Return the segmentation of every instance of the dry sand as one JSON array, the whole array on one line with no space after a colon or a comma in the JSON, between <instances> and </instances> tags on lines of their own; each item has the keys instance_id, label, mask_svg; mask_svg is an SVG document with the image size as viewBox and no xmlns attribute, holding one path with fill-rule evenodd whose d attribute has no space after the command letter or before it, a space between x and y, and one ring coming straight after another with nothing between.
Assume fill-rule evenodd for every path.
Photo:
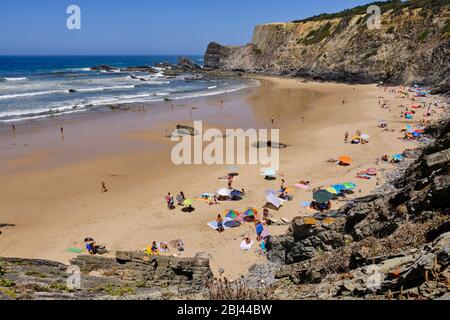
<instances>
[{"instance_id":1,"label":"dry sand","mask_svg":"<svg viewBox=\"0 0 450 320\"><path fill-rule=\"evenodd\" d=\"M226 174L226 165L189 165L175 166L170 159L170 152L174 143L164 135L178 123L191 124L193 120L203 120L206 127L224 128L280 128L280 140L290 146L280 152L280 172L284 174L288 187L303 179L312 181L312 188L351 180L358 185L354 197L370 193L382 179L383 172L371 180L356 179L354 173L370 167L388 170L393 164L374 164L384 154L391 155L416 146L416 142L400 140L399 129L414 121L400 118L399 104L411 105L410 101L395 98L393 93L386 92L374 85L353 85L326 83L305 83L293 79L262 78L260 87L225 95L177 102L173 112L167 103L149 107L147 112L118 112L92 116L82 116L75 119L59 119L27 125L17 125L15 136L4 128L0 131L0 223L15 224L3 229L0 238L0 256L52 259L67 263L75 254L65 251L70 247L83 248L82 238L91 236L111 250L111 257L116 250L142 250L154 241L168 241L179 238L184 241L186 250L180 256L192 256L199 252L211 255L211 267L215 273L223 266L226 275L232 278L246 272L251 264L266 260L255 244L251 252L242 252L239 247L243 235L247 233L255 240L254 224L248 224L219 233L205 225L227 209L242 210L250 206L260 209L265 203L264 190L280 188L280 179L266 182L259 174L260 166L251 165L241 166L233 187L244 188L249 193L244 200L237 202L224 202L211 206L202 201L196 201L194 213L184 213L179 209L168 211L163 197L170 191L174 197L181 190L190 198L198 197L202 192L212 192L226 186L226 180L217 179ZM312 192L296 190L294 200L285 204L279 211L271 211L271 216L291 218L301 215L311 215L313 211L301 208L300 201L311 201ZM344 133L350 131L350 139L358 129L371 136L370 143L363 145L344 144ZM342 167L325 160L349 154L354 160L350 167ZM378 105L379 95L390 100L392 112L382 109ZM380 118L386 119L394 132L383 132L377 125ZM287 226L268 227L272 235L286 232ZM100 182L104 178L110 192L100 194ZM65 129L64 140L59 133L61 124Z\"/></svg>"}]
</instances>

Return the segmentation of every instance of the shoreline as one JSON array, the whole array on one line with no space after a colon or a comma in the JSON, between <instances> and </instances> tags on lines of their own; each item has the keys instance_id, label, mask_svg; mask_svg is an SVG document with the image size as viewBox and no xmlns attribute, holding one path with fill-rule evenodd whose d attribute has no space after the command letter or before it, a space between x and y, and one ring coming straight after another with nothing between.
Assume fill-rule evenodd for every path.
<instances>
[{"instance_id":1,"label":"shoreline","mask_svg":"<svg viewBox=\"0 0 450 320\"><path fill-rule=\"evenodd\" d=\"M0 173L5 178L7 187L0 187L1 192L8 195L6 203L0 204L0 212L13 227L3 229L0 255L45 258L66 262L74 255L63 251L68 246L80 246L83 236L92 236L111 250L132 249L140 250L154 240L169 241L182 236L187 249L181 256L194 256L198 251L212 256L211 266L215 274L221 266L232 279L243 273L254 263L263 262L264 258L253 252L242 253L238 246L244 232L253 235L253 227L245 225L220 235L207 227L206 222L233 205L240 211L247 206L262 207L263 190L277 187L281 179L271 183L262 183L256 167L244 166L235 182L249 190L248 198L237 204L225 202L218 206L209 207L201 203L196 204L197 210L191 215L187 216L178 210L168 213L162 198L169 189L174 195L181 189L190 196L212 189L216 190L225 185L217 177L224 174L224 168L201 166L183 170L163 163L170 144L163 135L164 127L178 123L191 123L187 117L190 106L167 116L164 111L156 116L155 127L149 127L149 122L128 113L118 113L117 121L91 120L99 126L93 131L109 133L112 126L114 137L99 137L88 150L98 154L85 158L79 153L73 163L63 158L49 165L50 159L60 157L66 149L55 149L48 154L30 154L19 157L13 153L9 161L22 161L22 168L8 168ZM217 96L190 103L200 106L195 115L206 120L208 127L268 127L271 113L278 111L280 116L274 124L282 129L280 140L291 146L281 152L281 172L285 172L288 186L301 179L312 180L314 187L336 183L338 179L358 180L358 197L372 192L382 179L363 181L354 178L354 172L373 164L381 150L397 152L418 146L414 142L396 141L397 130L410 122L393 117L388 121L396 131L382 133L376 127L376 117L390 115L376 105L377 96L381 91L373 85L353 85L332 83L302 82L298 79L273 78L261 77L262 86L226 96L224 108L217 104ZM313 214L299 207L299 202L311 199L309 192L296 192L294 200L272 215L277 218ZM345 130L353 132L361 128L372 136L370 144L354 146L342 143ZM344 169L330 165L326 159L350 152L355 161L352 166ZM108 203L101 202L98 181L106 176L112 192L104 195ZM64 143L73 143L69 148L86 147L82 140L75 144L69 121ZM102 154L97 145L108 141L104 149L117 148L122 154ZM288 226L270 227L271 234L282 234ZM17 192L22 189L31 190L29 195L17 196ZM45 134L39 137L43 144L48 143L50 136ZM345 106L341 105L339 96L348 100ZM389 170L391 164L379 166L381 170ZM39 136L31 127L28 136ZM31 249L23 250L30 242L34 242ZM5 137L0 129L0 143ZM82 138L89 139L87 131ZM153 171L146 167L156 165ZM47 191L40 190L45 184ZM19 212L25 212L21 218Z\"/></svg>"}]
</instances>

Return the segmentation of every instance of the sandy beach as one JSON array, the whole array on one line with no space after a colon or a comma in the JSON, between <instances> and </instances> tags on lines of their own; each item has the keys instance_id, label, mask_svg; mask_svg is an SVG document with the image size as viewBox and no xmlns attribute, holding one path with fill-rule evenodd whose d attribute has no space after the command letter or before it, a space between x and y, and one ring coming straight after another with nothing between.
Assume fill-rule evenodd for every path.
<instances>
[{"instance_id":1,"label":"sandy beach","mask_svg":"<svg viewBox=\"0 0 450 320\"><path fill-rule=\"evenodd\" d=\"M66 251L70 247L83 248L83 239L89 235L108 248L112 257L116 250L143 250L154 241L184 240L185 250L180 256L193 256L198 253L211 257L211 268L215 274L223 267L226 276L234 278L246 272L252 264L266 261L257 244L248 252L243 252L239 246L245 233L256 239L254 224L248 223L220 234L206 225L227 209L241 210L252 206L261 211L265 201L265 189L280 189L281 177L273 181L264 180L257 165L240 165L233 187L247 190L247 196L239 202L224 201L212 206L202 200L194 201L195 212L185 213L179 209L168 211L164 198L168 191L174 196L182 190L191 199L227 186L226 180L219 179L227 174L226 165L173 165L169 155L174 144L167 136L178 123L192 125L193 120L202 120L207 128L280 128L280 141L290 146L280 151L280 171L289 187L301 180L311 180L310 190L296 189L293 193L294 199L277 211L271 210L270 215L277 219L312 215L314 211L300 206L301 201L311 201L313 188L351 181L357 184L356 192L347 199L368 194L383 182L384 172L393 168L394 164L377 161L385 154L392 155L417 146L417 142L401 139L400 129L421 119L426 108L417 109L415 119L409 120L400 117L400 105L411 106L411 99L395 98L395 93L373 85L356 85L310 82L291 79L263 77L260 86L222 95L177 101L172 112L169 102L146 106L147 112L138 112L134 105L131 110L51 120L17 125L15 135L8 126L0 129L0 223L14 225L1 229L0 256L51 259L67 263L76 254ZM343 141L347 130L351 139L358 129L370 135L370 143L354 145ZM378 176L369 180L354 178L357 172L372 167L379 169ZM352 157L352 165L345 167L326 161L344 155ZM270 234L283 234L288 226L269 226ZM388 100L391 111L379 107L380 96ZM386 119L390 132L378 127L379 119ZM105 180L109 192L100 192L100 180ZM334 200L333 208L343 204ZM64 137L60 133L60 126L64 126ZM174 248L168 254L179 254Z\"/></svg>"}]
</instances>

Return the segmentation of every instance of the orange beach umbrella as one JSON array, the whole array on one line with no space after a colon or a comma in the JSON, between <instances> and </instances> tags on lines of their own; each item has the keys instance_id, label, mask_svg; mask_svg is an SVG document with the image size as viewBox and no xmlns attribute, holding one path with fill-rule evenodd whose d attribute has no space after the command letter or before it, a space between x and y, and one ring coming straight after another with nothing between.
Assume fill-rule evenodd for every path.
<instances>
[{"instance_id":1,"label":"orange beach umbrella","mask_svg":"<svg viewBox=\"0 0 450 320\"><path fill-rule=\"evenodd\" d=\"M352 160L352 158L348 156L341 156L340 158L339 156L339 161L344 164L351 164Z\"/></svg>"}]
</instances>

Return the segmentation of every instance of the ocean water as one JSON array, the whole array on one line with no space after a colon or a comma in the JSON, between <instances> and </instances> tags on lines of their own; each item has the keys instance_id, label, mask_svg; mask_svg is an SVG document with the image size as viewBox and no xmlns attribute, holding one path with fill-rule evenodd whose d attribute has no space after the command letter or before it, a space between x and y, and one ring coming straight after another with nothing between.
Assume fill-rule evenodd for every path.
<instances>
[{"instance_id":1,"label":"ocean water","mask_svg":"<svg viewBox=\"0 0 450 320\"><path fill-rule=\"evenodd\" d=\"M0 56L0 123L11 122L42 118L57 115L105 109L107 105L127 103L163 101L167 98L175 100L236 91L255 84L248 80L234 79L192 80L192 75L186 74L175 77L165 77L162 73L163 69L158 69L158 73L152 74L140 72L120 72L116 70L109 72L91 71L90 66L107 65L120 69L129 66L153 66L157 63L163 62L176 63L179 56L37 56L33 57L5 56ZM203 62L202 56L187 56L200 66ZM133 79L132 75L146 80ZM70 89L77 90L70 94Z\"/></svg>"}]
</instances>

